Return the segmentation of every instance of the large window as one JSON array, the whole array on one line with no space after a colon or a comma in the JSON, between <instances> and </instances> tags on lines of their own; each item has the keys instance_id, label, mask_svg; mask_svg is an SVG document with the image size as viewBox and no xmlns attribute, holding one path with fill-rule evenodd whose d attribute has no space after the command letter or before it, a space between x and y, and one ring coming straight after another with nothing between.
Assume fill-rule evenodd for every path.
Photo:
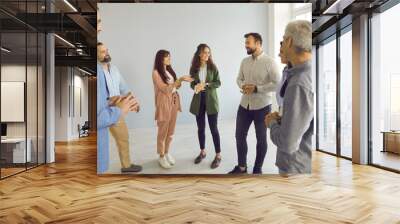
<instances>
[{"instance_id":1,"label":"large window","mask_svg":"<svg viewBox=\"0 0 400 224\"><path fill-rule=\"evenodd\" d=\"M398 65L400 48L398 42L400 38L400 34L396 28L400 19L400 5L397 5L384 12L373 16L371 20L372 37L371 60L371 74L370 119L371 123L370 128L370 134L372 142L372 149L370 153L370 160L373 164L397 170L400 170L400 102L399 98L400 94L400 69Z\"/></svg>"},{"instance_id":2,"label":"large window","mask_svg":"<svg viewBox=\"0 0 400 224\"><path fill-rule=\"evenodd\" d=\"M45 35L31 26L15 18L11 15L0 12L0 45L1 49L0 64L0 91L1 89L0 106L1 139L0 150L0 177L1 179L45 163L45 54ZM39 13L43 11L43 2L37 1L28 2L22 1L18 2L2 1L0 7L7 6L13 6L22 16L25 12L32 13Z\"/></svg>"},{"instance_id":3,"label":"large window","mask_svg":"<svg viewBox=\"0 0 400 224\"><path fill-rule=\"evenodd\" d=\"M333 37L325 43L320 44L318 50L318 112L318 134L317 132L318 149L324 151L332 153L336 153L336 132L337 128L336 121L336 84L337 80L336 65L336 41L335 37Z\"/></svg>"},{"instance_id":4,"label":"large window","mask_svg":"<svg viewBox=\"0 0 400 224\"><path fill-rule=\"evenodd\" d=\"M340 154L345 157L352 158L352 38L351 25L345 29L340 37Z\"/></svg>"},{"instance_id":5,"label":"large window","mask_svg":"<svg viewBox=\"0 0 400 224\"><path fill-rule=\"evenodd\" d=\"M317 96L318 101L317 106L317 149L321 151L330 153L345 158L351 159L352 155L352 62L352 28L351 24L342 29L334 35L319 43L317 53L317 89L318 87Z\"/></svg>"}]
</instances>

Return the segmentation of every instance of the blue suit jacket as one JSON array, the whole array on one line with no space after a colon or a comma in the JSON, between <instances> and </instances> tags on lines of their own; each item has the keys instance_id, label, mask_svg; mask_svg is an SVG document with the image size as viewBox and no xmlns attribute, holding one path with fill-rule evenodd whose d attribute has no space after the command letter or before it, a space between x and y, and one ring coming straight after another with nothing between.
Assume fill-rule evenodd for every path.
<instances>
[{"instance_id":1,"label":"blue suit jacket","mask_svg":"<svg viewBox=\"0 0 400 224\"><path fill-rule=\"evenodd\" d=\"M106 83L105 76L102 66L99 64L97 64L97 173L104 173L108 169L109 159L109 127L114 124L118 121L121 115L121 110L117 107L110 107L108 104L108 100L109 94Z\"/></svg>"}]
</instances>

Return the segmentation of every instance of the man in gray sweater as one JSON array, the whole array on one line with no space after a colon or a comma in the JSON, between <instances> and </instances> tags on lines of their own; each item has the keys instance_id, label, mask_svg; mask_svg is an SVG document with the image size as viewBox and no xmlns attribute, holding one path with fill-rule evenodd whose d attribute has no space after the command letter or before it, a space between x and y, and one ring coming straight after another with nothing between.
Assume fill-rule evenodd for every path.
<instances>
[{"instance_id":1,"label":"man in gray sweater","mask_svg":"<svg viewBox=\"0 0 400 224\"><path fill-rule=\"evenodd\" d=\"M283 101L282 111L280 113L276 112L270 114L265 117L266 126L270 129L271 140L277 147L276 165L279 169L279 173L283 176L288 176L293 174L310 173L311 169L312 142L314 113L314 94L312 82L312 71L311 66L312 52L312 45L311 41L312 33L311 23L307 21L300 20L289 23L286 28L282 43L281 53L287 57L293 67L287 71L288 75L286 80L282 87Z\"/></svg>"}]
</instances>

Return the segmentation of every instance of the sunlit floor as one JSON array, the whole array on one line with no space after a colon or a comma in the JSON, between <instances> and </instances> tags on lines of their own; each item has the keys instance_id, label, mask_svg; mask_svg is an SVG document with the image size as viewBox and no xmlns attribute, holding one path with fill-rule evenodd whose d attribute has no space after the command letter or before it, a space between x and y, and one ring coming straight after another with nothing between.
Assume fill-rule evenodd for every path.
<instances>
[{"instance_id":1,"label":"sunlit floor","mask_svg":"<svg viewBox=\"0 0 400 224\"><path fill-rule=\"evenodd\" d=\"M37 166L36 164L30 164L28 163L25 168L25 164L18 164L18 166L12 167L6 167L0 168L0 170L1 178L5 178L12 175L22 172L26 170L28 170Z\"/></svg>"},{"instance_id":2,"label":"sunlit floor","mask_svg":"<svg viewBox=\"0 0 400 224\"><path fill-rule=\"evenodd\" d=\"M170 152L176 160L176 165L172 168L167 170L160 167L157 161L158 157L156 149L156 139L157 131L156 127L152 128L136 129L130 130L131 150L131 157L134 163L142 165L144 170L140 173L149 174L225 174L231 170L237 163L237 156L235 134L235 121L219 121L219 128L221 143L221 150L222 160L220 166L216 169L211 169L210 165L215 155L212 138L207 124L206 137L206 145L207 157L198 165L194 165L194 159L200 153L197 135L197 128L196 124L177 125L176 131ZM267 174L276 174L278 171L275 165L276 148L269 138L269 129L268 131L268 148L266 157L264 161L263 172ZM256 140L254 127L253 124L250 128L248 136L248 172L251 174L256 154ZM110 166L107 173L120 173L121 166L117 149L113 138L110 136L111 141L110 154Z\"/></svg>"},{"instance_id":3,"label":"sunlit floor","mask_svg":"<svg viewBox=\"0 0 400 224\"><path fill-rule=\"evenodd\" d=\"M350 161L314 151L312 165L313 169L311 174L283 178L278 175L255 176L251 175L239 176L166 176L96 175L96 138L93 136L64 144L56 143L56 163L42 166L0 181L0 223L157 223L230 223L234 224L249 223L373 223L398 224L400 220L400 193L400 179L398 174L373 167L353 164Z\"/></svg>"},{"instance_id":4,"label":"sunlit floor","mask_svg":"<svg viewBox=\"0 0 400 224\"><path fill-rule=\"evenodd\" d=\"M1 168L1 178L4 178L11 175L21 172L25 170L25 167L21 168L23 167L14 167L10 168Z\"/></svg>"},{"instance_id":5,"label":"sunlit floor","mask_svg":"<svg viewBox=\"0 0 400 224\"><path fill-rule=\"evenodd\" d=\"M376 150L378 151L374 151L373 158L373 164L374 164L386 167L400 171L400 154L397 154L389 152L383 152Z\"/></svg>"}]
</instances>

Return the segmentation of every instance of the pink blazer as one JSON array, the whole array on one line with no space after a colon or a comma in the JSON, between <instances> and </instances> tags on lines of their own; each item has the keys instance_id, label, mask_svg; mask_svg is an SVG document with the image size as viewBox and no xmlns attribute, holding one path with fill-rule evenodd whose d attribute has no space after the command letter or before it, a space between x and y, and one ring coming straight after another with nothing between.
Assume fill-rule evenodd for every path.
<instances>
[{"instance_id":1,"label":"pink blazer","mask_svg":"<svg viewBox=\"0 0 400 224\"><path fill-rule=\"evenodd\" d=\"M156 109L155 114L155 120L160 121L164 121L168 120L171 116L171 112L175 109L179 111L181 111L180 97L179 96L178 92L173 92L174 85L172 84L168 84L164 83L159 74L156 70L154 70L152 75L154 87L155 99L155 105Z\"/></svg>"}]
</instances>

